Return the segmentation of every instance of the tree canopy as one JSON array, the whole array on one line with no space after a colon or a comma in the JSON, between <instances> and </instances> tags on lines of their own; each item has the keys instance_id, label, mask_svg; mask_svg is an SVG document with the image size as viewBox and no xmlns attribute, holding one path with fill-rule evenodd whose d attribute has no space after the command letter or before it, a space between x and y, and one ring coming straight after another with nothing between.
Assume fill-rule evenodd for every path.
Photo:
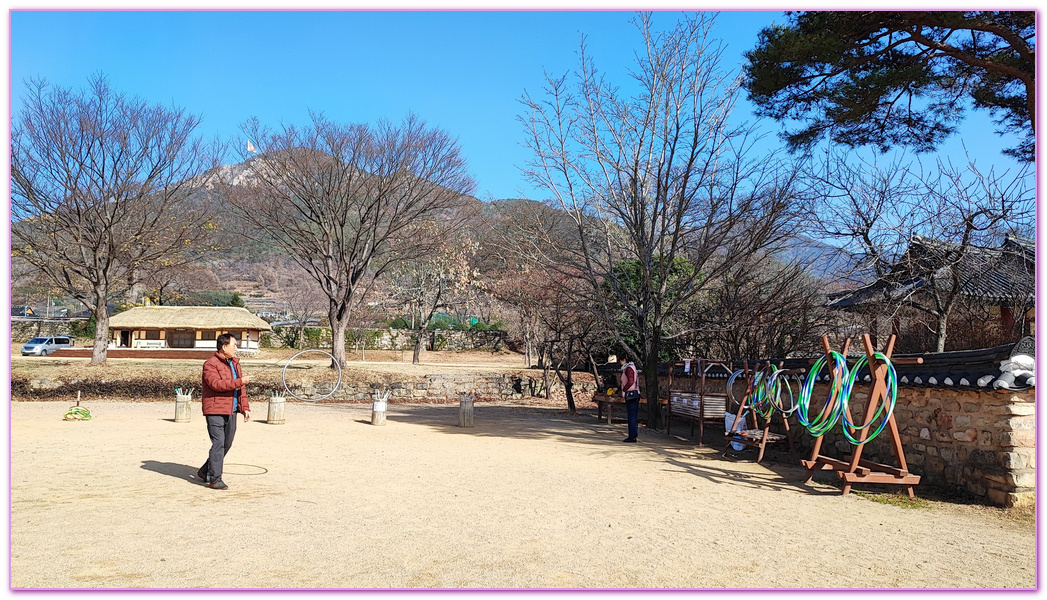
<instances>
[{"instance_id":1,"label":"tree canopy","mask_svg":"<svg viewBox=\"0 0 1047 600\"><path fill-rule=\"evenodd\" d=\"M792 150L808 147L828 131L833 142L852 146L875 145L882 151L898 145L913 147L918 153L932 150L954 131L967 106L989 109L1000 128L997 132L1018 134L1020 143L1004 152L1027 162L1034 159L1035 71L1035 13L1031 11L802 11L789 13L789 25L773 25L760 31L757 47L746 53L744 84L760 115L781 121L798 120L802 128L784 134Z\"/></svg>"}]
</instances>

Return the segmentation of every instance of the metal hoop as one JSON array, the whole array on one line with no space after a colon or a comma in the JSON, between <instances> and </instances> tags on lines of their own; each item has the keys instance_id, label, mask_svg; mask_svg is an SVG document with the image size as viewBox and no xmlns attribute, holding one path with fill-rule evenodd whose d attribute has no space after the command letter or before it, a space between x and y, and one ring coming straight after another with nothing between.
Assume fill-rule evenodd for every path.
<instances>
[{"instance_id":1,"label":"metal hoop","mask_svg":"<svg viewBox=\"0 0 1047 600\"><path fill-rule=\"evenodd\" d=\"M290 396L302 401L311 402L319 402L333 395L339 389L342 379L342 369L340 365L333 355L325 351L316 349L308 349L300 352L291 357L284 366L282 373L282 380L285 390ZM328 394L318 398L303 398L296 395L291 391L287 383L286 376L287 367L297 358L302 355L310 352L319 353L329 357L338 370L338 378L336 384Z\"/></svg>"}]
</instances>

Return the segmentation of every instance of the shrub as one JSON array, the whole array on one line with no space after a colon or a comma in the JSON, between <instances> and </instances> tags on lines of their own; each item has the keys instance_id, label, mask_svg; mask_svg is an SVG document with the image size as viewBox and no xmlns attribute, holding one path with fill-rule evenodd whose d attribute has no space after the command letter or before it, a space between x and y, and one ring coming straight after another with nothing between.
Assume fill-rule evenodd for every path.
<instances>
[{"instance_id":1,"label":"shrub","mask_svg":"<svg viewBox=\"0 0 1047 600\"><path fill-rule=\"evenodd\" d=\"M85 321L72 321L69 326L70 334L76 338L87 339L93 339L95 337L96 329L96 321L93 314Z\"/></svg>"},{"instance_id":2,"label":"shrub","mask_svg":"<svg viewBox=\"0 0 1047 600\"><path fill-rule=\"evenodd\" d=\"M433 342L433 351L439 351L445 349L448 341L446 336L438 333L434 335Z\"/></svg>"},{"instance_id":3,"label":"shrub","mask_svg":"<svg viewBox=\"0 0 1047 600\"><path fill-rule=\"evenodd\" d=\"M388 325L390 329L410 329L411 327L410 322L403 317L398 317L390 321Z\"/></svg>"}]
</instances>

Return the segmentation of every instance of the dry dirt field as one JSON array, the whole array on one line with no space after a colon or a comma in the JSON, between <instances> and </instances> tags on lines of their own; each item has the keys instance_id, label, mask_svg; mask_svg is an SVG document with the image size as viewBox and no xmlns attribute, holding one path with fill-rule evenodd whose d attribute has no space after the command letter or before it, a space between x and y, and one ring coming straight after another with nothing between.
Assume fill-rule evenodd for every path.
<instances>
[{"instance_id":1,"label":"dry dirt field","mask_svg":"<svg viewBox=\"0 0 1047 600\"><path fill-rule=\"evenodd\" d=\"M174 423L174 402L86 402L92 421L62 421L68 401L11 403L11 587L18 588L1028 588L1036 586L1034 522L997 509L936 502L913 508L880 503L859 495L843 496L826 482L803 486L798 466L722 459L717 449L695 447L693 441L642 429L638 445L621 444L625 425L600 423L590 411L571 416L558 408L477 404L474 428L457 428L457 406L390 405L385 427L371 426L369 405L288 403L285 425L267 425L265 402L253 402L253 421L240 424L224 477L231 489L216 492L197 483L193 475L206 456L208 441L197 402L190 423Z\"/></svg>"}]
</instances>

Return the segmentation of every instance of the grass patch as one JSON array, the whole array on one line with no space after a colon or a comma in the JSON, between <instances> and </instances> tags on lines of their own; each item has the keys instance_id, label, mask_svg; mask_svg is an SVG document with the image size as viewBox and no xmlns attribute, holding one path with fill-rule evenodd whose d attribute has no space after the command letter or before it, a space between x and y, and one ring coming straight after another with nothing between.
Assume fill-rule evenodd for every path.
<instances>
[{"instance_id":1,"label":"grass patch","mask_svg":"<svg viewBox=\"0 0 1047 600\"><path fill-rule=\"evenodd\" d=\"M927 509L931 507L930 502L919 497L910 498L907 493L878 493L852 490L853 494L874 502L911 509Z\"/></svg>"}]
</instances>

